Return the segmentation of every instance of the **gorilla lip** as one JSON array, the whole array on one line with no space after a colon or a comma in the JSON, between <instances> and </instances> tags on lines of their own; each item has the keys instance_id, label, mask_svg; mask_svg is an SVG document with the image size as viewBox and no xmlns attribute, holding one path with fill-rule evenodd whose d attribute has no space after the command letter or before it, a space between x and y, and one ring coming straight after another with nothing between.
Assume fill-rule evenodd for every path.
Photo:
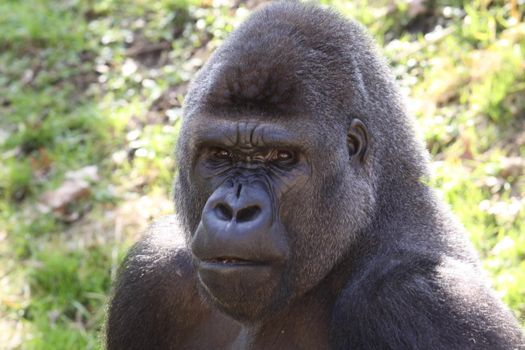
<instances>
[{"instance_id":1,"label":"gorilla lip","mask_svg":"<svg viewBox=\"0 0 525 350\"><path fill-rule=\"evenodd\" d=\"M201 261L203 267L244 267L244 266L248 267L267 266L268 264L264 262L260 261L249 260L241 258L236 257L224 256L225 257L220 257L202 260Z\"/></svg>"}]
</instances>

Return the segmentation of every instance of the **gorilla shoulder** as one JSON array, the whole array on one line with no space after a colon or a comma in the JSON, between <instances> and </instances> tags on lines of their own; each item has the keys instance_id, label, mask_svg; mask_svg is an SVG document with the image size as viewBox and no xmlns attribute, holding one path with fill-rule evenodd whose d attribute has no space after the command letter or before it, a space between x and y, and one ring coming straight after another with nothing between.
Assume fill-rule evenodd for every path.
<instances>
[{"instance_id":1,"label":"gorilla shoulder","mask_svg":"<svg viewBox=\"0 0 525 350\"><path fill-rule=\"evenodd\" d=\"M477 267L468 262L436 254L422 254L416 251L404 251L393 256L380 258L370 263L353 279L347 283L336 304L332 320L332 337L336 342L335 347L339 349L348 349L361 348L362 339L368 339L366 349L431 349L438 350L461 349L465 350L486 349L523 349L515 344L523 344L521 331L509 322L513 317L509 310L495 297ZM370 319L369 314L382 316ZM467 320L464 315L470 315Z\"/></svg>"}]
</instances>

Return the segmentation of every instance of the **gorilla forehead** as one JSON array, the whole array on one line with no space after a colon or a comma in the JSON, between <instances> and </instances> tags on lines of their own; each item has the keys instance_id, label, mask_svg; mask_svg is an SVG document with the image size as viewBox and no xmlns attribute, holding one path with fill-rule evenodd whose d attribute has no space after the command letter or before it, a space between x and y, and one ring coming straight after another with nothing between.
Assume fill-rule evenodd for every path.
<instances>
[{"instance_id":1,"label":"gorilla forehead","mask_svg":"<svg viewBox=\"0 0 525 350\"><path fill-rule=\"evenodd\" d=\"M305 6L291 2L271 4L258 11L232 34L210 60L196 79L200 88L196 91L190 91L190 102L193 95L212 111L222 108L254 109L281 114L292 113L304 113L306 109L319 111L319 100L323 101L325 106L335 106L344 109L344 104L355 100L354 94L364 91L359 72L351 54L353 50L349 49L353 41L362 42L363 34L358 26L341 19L338 14L311 6ZM292 10L282 10L290 6Z\"/></svg>"}]
</instances>

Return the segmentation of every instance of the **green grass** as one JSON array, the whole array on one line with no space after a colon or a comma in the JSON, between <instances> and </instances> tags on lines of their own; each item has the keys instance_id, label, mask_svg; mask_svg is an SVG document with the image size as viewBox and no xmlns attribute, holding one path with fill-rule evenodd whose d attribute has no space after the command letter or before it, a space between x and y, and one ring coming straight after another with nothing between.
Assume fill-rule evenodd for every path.
<instances>
[{"instance_id":1,"label":"green grass","mask_svg":"<svg viewBox=\"0 0 525 350\"><path fill-rule=\"evenodd\" d=\"M251 10L231 7L231 3L194 0L131 1L49 0L8 0L0 2L0 197L0 344L8 349L101 349L101 336L108 293L117 268L128 247L151 220L171 211L171 183L175 167L172 157L181 114L181 105L188 81L210 53ZM365 1L322 1L366 24L391 63L435 163L432 182L466 228L498 292L525 325L525 126L525 6L503 1L436 1L435 8L416 16L409 2ZM89 194L65 208L66 214L42 208L43 195L62 186L69 172L91 165L97 166L99 179L89 181Z\"/></svg>"}]
</instances>

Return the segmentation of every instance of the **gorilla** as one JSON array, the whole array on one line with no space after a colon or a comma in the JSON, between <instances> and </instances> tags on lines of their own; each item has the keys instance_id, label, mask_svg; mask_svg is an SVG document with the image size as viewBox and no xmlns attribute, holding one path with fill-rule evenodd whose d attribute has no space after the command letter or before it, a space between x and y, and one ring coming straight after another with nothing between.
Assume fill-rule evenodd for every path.
<instances>
[{"instance_id":1,"label":"gorilla","mask_svg":"<svg viewBox=\"0 0 525 350\"><path fill-rule=\"evenodd\" d=\"M491 290L462 228L427 184L429 163L427 154L417 137L391 74L361 26L317 5L278 1L258 10L226 40L195 77L186 96L183 122L177 147L178 173L175 185L176 218L170 216L155 223L148 234L132 248L121 268L109 309L106 334L107 349L457 349L525 349L524 337L516 319Z\"/></svg>"}]
</instances>

